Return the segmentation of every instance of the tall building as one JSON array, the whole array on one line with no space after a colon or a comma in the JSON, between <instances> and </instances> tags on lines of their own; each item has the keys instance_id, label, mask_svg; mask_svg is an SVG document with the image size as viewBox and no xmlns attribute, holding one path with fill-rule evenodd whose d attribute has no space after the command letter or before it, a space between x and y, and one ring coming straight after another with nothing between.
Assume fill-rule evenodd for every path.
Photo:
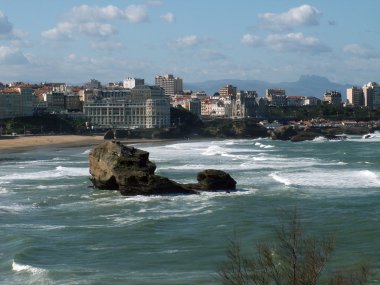
<instances>
[{"instance_id":1,"label":"tall building","mask_svg":"<svg viewBox=\"0 0 380 285\"><path fill-rule=\"evenodd\" d=\"M271 89L266 89L265 93L265 97L268 101L270 105L275 106L286 106L287 104L287 98L286 93L284 89L277 88L273 88Z\"/></svg>"},{"instance_id":2,"label":"tall building","mask_svg":"<svg viewBox=\"0 0 380 285\"><path fill-rule=\"evenodd\" d=\"M129 77L124 80L123 81L123 87L129 89L133 89L135 86L144 85L144 79L137 78L133 78Z\"/></svg>"},{"instance_id":3,"label":"tall building","mask_svg":"<svg viewBox=\"0 0 380 285\"><path fill-rule=\"evenodd\" d=\"M164 76L159 76L159 75L155 77L155 85L160 87L164 89L165 93L165 95L170 96L172 96L183 91L183 81L182 79L178 77L174 77L173 75L169 74Z\"/></svg>"},{"instance_id":4,"label":"tall building","mask_svg":"<svg viewBox=\"0 0 380 285\"><path fill-rule=\"evenodd\" d=\"M364 106L364 93L362 88L358 88L357 86L353 86L353 87L347 89L347 100L350 105L354 107L357 107Z\"/></svg>"},{"instance_id":5,"label":"tall building","mask_svg":"<svg viewBox=\"0 0 380 285\"><path fill-rule=\"evenodd\" d=\"M375 109L380 108L380 86L375 82L370 82L363 86L364 101L364 105L369 108L371 109Z\"/></svg>"},{"instance_id":6,"label":"tall building","mask_svg":"<svg viewBox=\"0 0 380 285\"><path fill-rule=\"evenodd\" d=\"M337 91L332 91L330 90L325 92L323 100L329 104L337 106L340 106L342 104L342 100L341 93Z\"/></svg>"},{"instance_id":7,"label":"tall building","mask_svg":"<svg viewBox=\"0 0 380 285\"><path fill-rule=\"evenodd\" d=\"M237 87L231 85L227 85L222 87L221 87L219 91L219 93L221 97L236 96L237 92Z\"/></svg>"}]
</instances>

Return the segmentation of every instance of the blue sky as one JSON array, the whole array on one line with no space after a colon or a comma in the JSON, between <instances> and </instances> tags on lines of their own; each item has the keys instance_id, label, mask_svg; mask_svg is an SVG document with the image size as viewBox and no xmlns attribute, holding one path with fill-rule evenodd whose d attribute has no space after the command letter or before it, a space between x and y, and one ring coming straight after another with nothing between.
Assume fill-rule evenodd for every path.
<instances>
[{"instance_id":1,"label":"blue sky","mask_svg":"<svg viewBox=\"0 0 380 285\"><path fill-rule=\"evenodd\" d=\"M120 81L126 77L144 78L147 83L153 83L155 75L172 74L183 78L185 83L216 79L254 79L272 82L295 81L303 74L324 76L335 82L362 85L369 81L380 81L380 19L378 15L380 0L349 1L345 0L322 0L314 1L282 0L151 0L138 1L118 0L111 1L89 0L76 1L72 0L0 0L0 81L50 82L83 83L94 77L104 83Z\"/></svg>"}]
</instances>

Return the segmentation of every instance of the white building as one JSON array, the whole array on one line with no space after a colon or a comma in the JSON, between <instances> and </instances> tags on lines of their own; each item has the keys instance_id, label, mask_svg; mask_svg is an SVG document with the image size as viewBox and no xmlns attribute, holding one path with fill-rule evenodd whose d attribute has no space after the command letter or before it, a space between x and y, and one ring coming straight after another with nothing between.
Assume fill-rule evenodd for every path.
<instances>
[{"instance_id":1,"label":"white building","mask_svg":"<svg viewBox=\"0 0 380 285\"><path fill-rule=\"evenodd\" d=\"M91 102L87 102L84 106L84 112L89 121L94 127L103 128L121 128L125 129L130 128L161 128L170 126L170 107L169 98L164 94L164 90L162 88L155 86L139 85L129 91L131 93L124 93L125 97L118 97L98 99Z\"/></svg>"},{"instance_id":2,"label":"white building","mask_svg":"<svg viewBox=\"0 0 380 285\"><path fill-rule=\"evenodd\" d=\"M123 87L129 89L133 89L135 86L144 85L144 79L128 77L124 80L123 81Z\"/></svg>"},{"instance_id":3,"label":"white building","mask_svg":"<svg viewBox=\"0 0 380 285\"><path fill-rule=\"evenodd\" d=\"M380 86L375 82L370 82L363 86L364 100L364 104L365 106L370 108L371 109L375 109L380 108Z\"/></svg>"}]
</instances>

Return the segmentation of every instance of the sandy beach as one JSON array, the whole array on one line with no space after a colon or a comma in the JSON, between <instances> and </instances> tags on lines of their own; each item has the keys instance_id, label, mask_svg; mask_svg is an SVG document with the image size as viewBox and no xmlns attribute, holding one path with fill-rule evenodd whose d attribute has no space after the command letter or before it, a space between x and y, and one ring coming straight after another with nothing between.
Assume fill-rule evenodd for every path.
<instances>
[{"instance_id":1,"label":"sandy beach","mask_svg":"<svg viewBox=\"0 0 380 285\"><path fill-rule=\"evenodd\" d=\"M103 136L98 135L94 136L74 135L56 135L52 136L27 136L5 137L0 137L0 153L4 153L21 152L31 150L36 148L51 147L55 147L59 148L64 147L71 147L90 146L95 145L100 143L104 140Z\"/></svg>"},{"instance_id":2,"label":"sandy beach","mask_svg":"<svg viewBox=\"0 0 380 285\"><path fill-rule=\"evenodd\" d=\"M45 147L54 148L85 147L90 147L99 144L104 141L104 137L101 135L95 135L91 136L87 135L49 135L47 136L6 136L0 137L0 153L14 153L28 151L39 148L47 148ZM155 139L152 140L148 139L124 139L120 141L124 144L147 143L160 142L169 140Z\"/></svg>"}]
</instances>

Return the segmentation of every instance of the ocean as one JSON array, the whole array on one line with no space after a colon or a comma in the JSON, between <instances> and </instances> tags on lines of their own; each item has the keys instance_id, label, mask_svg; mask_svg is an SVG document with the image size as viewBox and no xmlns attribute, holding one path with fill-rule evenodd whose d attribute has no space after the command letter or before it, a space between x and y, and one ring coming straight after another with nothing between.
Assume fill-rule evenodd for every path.
<instances>
[{"instance_id":1,"label":"ocean","mask_svg":"<svg viewBox=\"0 0 380 285\"><path fill-rule=\"evenodd\" d=\"M196 182L196 175L201 170L211 168L227 171L237 182L237 191L229 193L222 192L185 196L122 197L117 191L100 191L90 187L88 164L89 148L49 148L14 154L0 154L0 284L187 284L221 284L217 271L221 263L226 260L226 251L231 239L238 237L245 252L252 253L259 241L271 241L281 211L298 207L305 230L316 235L333 234L336 240L336 249L331 259L331 268L348 269L359 262L367 261L379 272L380 264L380 133L366 140L360 136L351 136L341 141L328 141L321 138L310 141L296 143L266 139L164 142L152 144L138 144L134 146L150 152L150 157L157 165L156 173L182 183ZM380 284L380 273L372 277L370 284Z\"/></svg>"}]
</instances>

